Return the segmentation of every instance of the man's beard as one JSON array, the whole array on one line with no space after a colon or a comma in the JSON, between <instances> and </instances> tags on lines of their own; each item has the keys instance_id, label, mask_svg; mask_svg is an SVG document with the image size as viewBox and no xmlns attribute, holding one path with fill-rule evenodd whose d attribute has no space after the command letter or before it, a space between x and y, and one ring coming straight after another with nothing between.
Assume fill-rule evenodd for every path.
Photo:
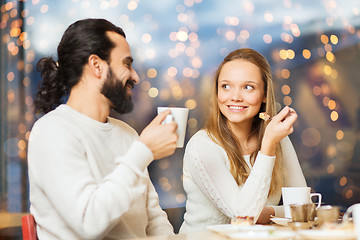
<instances>
[{"instance_id":1,"label":"man's beard","mask_svg":"<svg viewBox=\"0 0 360 240\"><path fill-rule=\"evenodd\" d=\"M133 104L132 102L131 95L127 93L127 89L126 85L129 84L133 87L134 86L134 82L130 79L128 79L126 83L125 82L125 86L120 79L116 78L111 69L110 67L107 76L107 78L104 83L102 87L101 92L104 96L108 98L112 104L111 107L113 109L120 114L123 114L131 112L133 108Z\"/></svg>"}]
</instances>

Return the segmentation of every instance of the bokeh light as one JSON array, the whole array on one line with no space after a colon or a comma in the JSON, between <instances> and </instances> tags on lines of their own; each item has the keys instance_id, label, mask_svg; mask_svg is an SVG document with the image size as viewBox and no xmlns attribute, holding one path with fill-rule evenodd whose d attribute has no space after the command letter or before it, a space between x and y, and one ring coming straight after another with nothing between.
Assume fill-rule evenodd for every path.
<instances>
[{"instance_id":1,"label":"bokeh light","mask_svg":"<svg viewBox=\"0 0 360 240\"><path fill-rule=\"evenodd\" d=\"M20 173L6 180L12 192L6 201L11 202L10 210L21 212L20 203L15 200L21 188L15 184L20 182L21 176L26 176L26 152L32 124L40 116L33 113L35 92L40 78L35 65L42 56L53 56L56 60L56 47L66 27L76 20L89 17L103 17L124 28L134 59L134 66L141 80L134 90L134 112L119 117L140 132L156 113L156 106L169 106L188 107L190 111L186 141L204 125L209 104L212 84L216 69L227 54L238 48L253 48L265 56L271 66L277 110L289 105L297 111L298 117L290 138L296 150L308 184L319 192L323 190L326 181L334 181L335 190L340 196L323 199L328 203L347 205L356 201L360 203L360 177L353 177L359 171L356 164L359 148L360 135L358 124L359 115L358 78L360 74L358 66L360 46L359 4L355 1L344 0L341 4L335 1L316 2L307 0L302 2L288 0L261 4L252 0L223 2L194 0L157 2L133 0L73 1L30 0L8 2L1 5L1 51L2 66L1 77L4 81L0 94L2 105L2 131L1 148L3 157L0 161L10 171ZM184 207L186 196L181 185L182 158L184 149L178 149L173 156L153 163L149 171L160 197L160 202L163 208Z\"/></svg>"}]
</instances>

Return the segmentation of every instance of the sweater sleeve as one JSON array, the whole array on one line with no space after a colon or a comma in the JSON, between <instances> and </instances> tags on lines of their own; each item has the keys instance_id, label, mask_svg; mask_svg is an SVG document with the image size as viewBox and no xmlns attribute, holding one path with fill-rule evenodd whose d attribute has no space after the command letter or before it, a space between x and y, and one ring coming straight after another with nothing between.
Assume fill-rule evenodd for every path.
<instances>
[{"instance_id":1,"label":"sweater sleeve","mask_svg":"<svg viewBox=\"0 0 360 240\"><path fill-rule=\"evenodd\" d=\"M141 142L135 141L131 144L127 152L122 156L118 156L114 170L99 182L91 172L84 147L76 133L68 129L69 125L63 126L59 123L46 124L40 121L40 124L35 124L32 130L29 142L28 159L30 180L37 184L63 219L81 237L87 239L99 239L115 224L122 215L128 211L134 201L146 191L148 176L145 169L153 158L151 151ZM37 198L36 194L30 197ZM40 204L41 200L36 201Z\"/></svg>"},{"instance_id":2,"label":"sweater sleeve","mask_svg":"<svg viewBox=\"0 0 360 240\"><path fill-rule=\"evenodd\" d=\"M306 181L301 168L298 158L292 143L291 142L289 137L285 137L281 142L281 145L283 153L283 161L286 178L285 184L289 187L305 187L307 186ZM283 206L271 206L274 208L275 212L275 216L280 217L284 217L285 215Z\"/></svg>"},{"instance_id":3,"label":"sweater sleeve","mask_svg":"<svg viewBox=\"0 0 360 240\"><path fill-rule=\"evenodd\" d=\"M298 158L292 143L291 142L289 137L285 137L281 142L282 150L283 148L284 166L286 173L287 178L286 185L289 187L306 187L307 185L306 181L301 168Z\"/></svg>"},{"instance_id":4,"label":"sweater sleeve","mask_svg":"<svg viewBox=\"0 0 360 240\"><path fill-rule=\"evenodd\" d=\"M149 180L148 189L147 211L148 221L148 226L146 230L147 234L147 235L151 236L160 235L173 235L173 228L169 221L167 217L167 214L160 208L158 195L155 190L155 189L153 185Z\"/></svg>"},{"instance_id":5,"label":"sweater sleeve","mask_svg":"<svg viewBox=\"0 0 360 240\"><path fill-rule=\"evenodd\" d=\"M214 144L210 139L203 137L193 137L187 146L184 158L184 165L197 185L201 190L212 202L220 211L230 218L238 216L253 216L257 219L266 202L271 180L275 157L267 156L259 153L256 159L255 163L247 180L242 186L238 186L235 180L228 169L225 164L224 154L221 150L220 146Z\"/></svg>"}]
</instances>

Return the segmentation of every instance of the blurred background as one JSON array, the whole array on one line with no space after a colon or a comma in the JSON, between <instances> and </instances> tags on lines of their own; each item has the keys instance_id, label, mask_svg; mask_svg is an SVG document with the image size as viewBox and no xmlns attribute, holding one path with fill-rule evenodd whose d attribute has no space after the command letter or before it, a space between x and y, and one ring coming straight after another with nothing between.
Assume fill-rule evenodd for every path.
<instances>
[{"instance_id":1,"label":"blurred background","mask_svg":"<svg viewBox=\"0 0 360 240\"><path fill-rule=\"evenodd\" d=\"M313 190L322 194L324 204L338 205L344 210L353 203L360 202L360 1L346 0L230 0L223 1L209 0L158 0L154 1L136 0L36 0L11 1L1 0L0 39L0 125L0 211L11 212L27 212L29 207L27 169L27 142L33 124L38 118L33 112L33 101L40 78L35 66L39 59L46 56L56 57L56 48L65 29L74 21L85 18L105 18L124 29L135 60L134 67L138 72L142 82L136 86L134 97L135 107L132 113L115 117L123 119L139 132L156 116L156 106L169 106L186 107L190 110L185 142L197 131L203 127L205 115L209 105L210 89L216 69L226 55L233 50L246 47L252 48L263 54L268 60L272 69L278 109L290 104L299 114L294 133L290 136L298 155L307 183ZM173 218L173 224L178 225L181 220L186 198L182 185L182 157L185 149L177 149L173 156L152 163L149 167L150 174L159 195L161 205Z\"/></svg>"}]
</instances>

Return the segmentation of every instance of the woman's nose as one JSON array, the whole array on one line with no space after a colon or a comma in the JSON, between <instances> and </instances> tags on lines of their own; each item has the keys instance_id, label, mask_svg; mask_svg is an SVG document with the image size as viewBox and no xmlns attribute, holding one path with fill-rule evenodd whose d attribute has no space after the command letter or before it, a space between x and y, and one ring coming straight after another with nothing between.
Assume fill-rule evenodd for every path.
<instances>
[{"instance_id":1,"label":"woman's nose","mask_svg":"<svg viewBox=\"0 0 360 240\"><path fill-rule=\"evenodd\" d=\"M242 101L243 99L242 94L240 90L237 89L233 91L231 98L231 100L236 101Z\"/></svg>"}]
</instances>

